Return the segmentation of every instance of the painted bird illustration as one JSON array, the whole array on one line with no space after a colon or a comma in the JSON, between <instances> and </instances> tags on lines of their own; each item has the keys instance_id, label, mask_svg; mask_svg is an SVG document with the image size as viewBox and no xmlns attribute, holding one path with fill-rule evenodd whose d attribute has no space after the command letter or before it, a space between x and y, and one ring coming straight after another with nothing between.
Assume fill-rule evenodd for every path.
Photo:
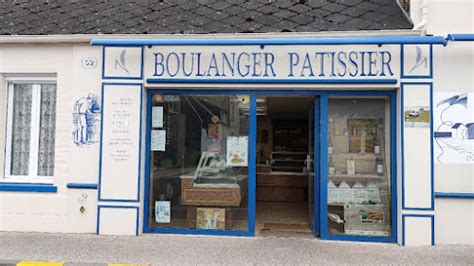
<instances>
[{"instance_id":1,"label":"painted bird illustration","mask_svg":"<svg viewBox=\"0 0 474 266\"><path fill-rule=\"evenodd\" d=\"M424 64L425 69L427 66L427 57L423 55L421 47L417 46L416 47L416 61L415 65L411 68L410 73L411 73L417 68Z\"/></svg>"},{"instance_id":2,"label":"painted bird illustration","mask_svg":"<svg viewBox=\"0 0 474 266\"><path fill-rule=\"evenodd\" d=\"M126 61L125 59L126 51L125 49L121 51L119 58L115 60L115 62L114 67L116 71L119 67L120 68L123 70L130 76L130 74L129 70L128 70L125 65Z\"/></svg>"}]
</instances>

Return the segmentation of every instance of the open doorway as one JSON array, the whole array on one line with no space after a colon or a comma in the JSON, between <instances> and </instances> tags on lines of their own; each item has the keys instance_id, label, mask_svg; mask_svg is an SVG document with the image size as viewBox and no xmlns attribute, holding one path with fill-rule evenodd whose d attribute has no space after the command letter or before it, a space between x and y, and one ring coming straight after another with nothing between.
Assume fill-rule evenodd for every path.
<instances>
[{"instance_id":1,"label":"open doorway","mask_svg":"<svg viewBox=\"0 0 474 266\"><path fill-rule=\"evenodd\" d=\"M262 236L276 235L280 236L303 235L311 236L311 230L314 214L314 182L313 152L314 140L314 96L272 95L270 96L258 96L257 101L257 137L256 210L256 234Z\"/></svg>"}]
</instances>

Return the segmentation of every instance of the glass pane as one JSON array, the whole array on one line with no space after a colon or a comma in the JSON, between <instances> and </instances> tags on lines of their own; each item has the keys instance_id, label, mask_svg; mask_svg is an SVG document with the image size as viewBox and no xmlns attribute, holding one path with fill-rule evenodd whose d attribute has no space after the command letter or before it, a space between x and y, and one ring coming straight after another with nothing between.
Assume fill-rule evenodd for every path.
<instances>
[{"instance_id":1,"label":"glass pane","mask_svg":"<svg viewBox=\"0 0 474 266\"><path fill-rule=\"evenodd\" d=\"M13 91L13 102L12 125L11 159L11 167L10 171L11 175L29 175L30 145L31 116L32 100L32 85L28 84L15 84Z\"/></svg>"},{"instance_id":2,"label":"glass pane","mask_svg":"<svg viewBox=\"0 0 474 266\"><path fill-rule=\"evenodd\" d=\"M40 120L39 144L38 157L38 176L54 176L54 169L55 137L55 120L56 98L56 85L52 84L45 84L41 86Z\"/></svg>"},{"instance_id":3,"label":"glass pane","mask_svg":"<svg viewBox=\"0 0 474 266\"><path fill-rule=\"evenodd\" d=\"M371 98L330 98L328 104L328 130L327 134L328 148L328 182L327 186L328 222L328 230L330 234L364 235L371 236L389 236L391 231L390 161L390 102L388 97L375 97Z\"/></svg>"},{"instance_id":4,"label":"glass pane","mask_svg":"<svg viewBox=\"0 0 474 266\"><path fill-rule=\"evenodd\" d=\"M248 170L249 95L167 95L155 94L152 99L152 125L150 155L150 173L149 226L153 228L186 228L231 230L247 230L248 211L247 204Z\"/></svg>"}]
</instances>

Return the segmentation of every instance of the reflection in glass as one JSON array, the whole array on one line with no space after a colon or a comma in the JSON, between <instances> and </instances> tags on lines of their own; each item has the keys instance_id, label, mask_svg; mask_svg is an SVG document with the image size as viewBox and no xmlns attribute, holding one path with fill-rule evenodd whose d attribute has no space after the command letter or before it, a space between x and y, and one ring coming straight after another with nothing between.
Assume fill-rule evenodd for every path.
<instances>
[{"instance_id":1,"label":"reflection in glass","mask_svg":"<svg viewBox=\"0 0 474 266\"><path fill-rule=\"evenodd\" d=\"M152 98L151 127L153 132L147 132L151 135L150 172L149 225L152 228L187 228L229 230L247 230L247 193L248 173L249 95L169 95L155 94Z\"/></svg>"},{"instance_id":2,"label":"reflection in glass","mask_svg":"<svg viewBox=\"0 0 474 266\"><path fill-rule=\"evenodd\" d=\"M388 96L356 99L338 98L330 98L328 102L328 126L327 139L328 147L327 151L328 161L327 171L328 175L327 193L328 215L328 229L331 234L363 235L372 236L389 236L391 231L390 170L390 109Z\"/></svg>"}]
</instances>

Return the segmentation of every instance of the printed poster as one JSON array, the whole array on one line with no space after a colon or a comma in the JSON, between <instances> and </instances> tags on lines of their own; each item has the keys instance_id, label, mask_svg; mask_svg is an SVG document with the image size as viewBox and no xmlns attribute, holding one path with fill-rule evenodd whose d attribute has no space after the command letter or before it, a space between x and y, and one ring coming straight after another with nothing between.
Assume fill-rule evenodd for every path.
<instances>
[{"instance_id":1,"label":"printed poster","mask_svg":"<svg viewBox=\"0 0 474 266\"><path fill-rule=\"evenodd\" d=\"M221 229L221 230L225 229L225 209L223 208L197 208L196 211L196 228L199 229Z\"/></svg>"},{"instance_id":2,"label":"printed poster","mask_svg":"<svg viewBox=\"0 0 474 266\"><path fill-rule=\"evenodd\" d=\"M405 106L404 115L404 127L417 128L429 128L430 126L430 110L429 106Z\"/></svg>"},{"instance_id":3,"label":"printed poster","mask_svg":"<svg viewBox=\"0 0 474 266\"><path fill-rule=\"evenodd\" d=\"M162 128L163 126L163 106L155 106L153 107L152 108L152 127L155 128Z\"/></svg>"},{"instance_id":4,"label":"printed poster","mask_svg":"<svg viewBox=\"0 0 474 266\"><path fill-rule=\"evenodd\" d=\"M235 136L231 136L227 138L227 148L226 161L228 166L247 167L248 165L248 136L243 136L239 137Z\"/></svg>"},{"instance_id":5,"label":"printed poster","mask_svg":"<svg viewBox=\"0 0 474 266\"><path fill-rule=\"evenodd\" d=\"M166 149L166 131L164 130L152 130L151 133L151 151L165 151Z\"/></svg>"},{"instance_id":6,"label":"printed poster","mask_svg":"<svg viewBox=\"0 0 474 266\"><path fill-rule=\"evenodd\" d=\"M170 201L156 201L155 204L155 218L157 223L170 223L171 213L171 206Z\"/></svg>"},{"instance_id":7,"label":"printed poster","mask_svg":"<svg viewBox=\"0 0 474 266\"><path fill-rule=\"evenodd\" d=\"M433 140L434 150L434 162L437 164L474 164L474 93L435 93L433 97L434 113L433 120L434 142Z\"/></svg>"}]
</instances>

